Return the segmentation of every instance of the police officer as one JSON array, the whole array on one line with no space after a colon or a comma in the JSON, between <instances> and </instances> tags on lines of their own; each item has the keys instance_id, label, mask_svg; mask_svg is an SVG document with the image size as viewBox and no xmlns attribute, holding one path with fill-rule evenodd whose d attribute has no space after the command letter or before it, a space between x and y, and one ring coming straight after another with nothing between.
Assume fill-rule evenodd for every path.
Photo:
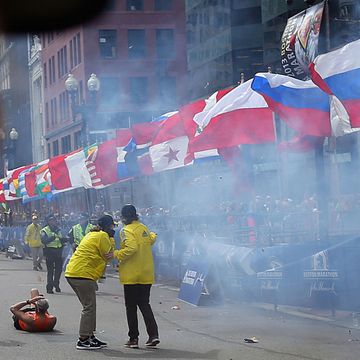
<instances>
[{"instance_id":1,"label":"police officer","mask_svg":"<svg viewBox=\"0 0 360 360\"><path fill-rule=\"evenodd\" d=\"M62 266L63 258L62 260L63 243L67 240L63 238L63 237L59 227L58 222L56 218L53 214L49 214L46 218L47 225L41 231L41 240L44 245L44 254L46 258L47 274L47 282L46 289L48 294L53 294L53 288L55 287L55 292L61 292L59 285L60 278L62 270Z\"/></svg>"},{"instance_id":2,"label":"police officer","mask_svg":"<svg viewBox=\"0 0 360 360\"><path fill-rule=\"evenodd\" d=\"M89 222L89 215L86 213L81 213L79 217L79 223L73 226L70 231L68 235L69 235L70 241L73 245L73 251L77 248L81 241L84 237L87 234L92 230L94 226Z\"/></svg>"}]
</instances>

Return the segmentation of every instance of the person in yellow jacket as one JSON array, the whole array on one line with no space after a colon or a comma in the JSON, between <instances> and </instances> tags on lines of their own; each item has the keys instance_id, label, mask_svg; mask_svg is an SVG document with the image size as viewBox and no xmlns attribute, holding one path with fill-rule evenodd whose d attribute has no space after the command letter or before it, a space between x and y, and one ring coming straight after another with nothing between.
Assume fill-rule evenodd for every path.
<instances>
[{"instance_id":1,"label":"person in yellow jacket","mask_svg":"<svg viewBox=\"0 0 360 360\"><path fill-rule=\"evenodd\" d=\"M134 348L138 348L138 342L139 332L138 327L137 308L139 308L143 316L149 338L145 344L148 347L154 347L161 342L159 340L158 327L149 302L150 296L150 291L155 278L154 269L154 262L152 252L152 246L155 242L157 235L149 230L145 225L140 222L136 209L133 205L125 205L121 211L121 220L124 226L120 232L120 240L121 238L120 250L115 250L112 254L108 254L108 259L114 258L119 260L119 274L120 282L124 287L124 293L127 319L129 330L128 334L129 340L125 343L125 347Z\"/></svg>"},{"instance_id":2,"label":"person in yellow jacket","mask_svg":"<svg viewBox=\"0 0 360 360\"><path fill-rule=\"evenodd\" d=\"M33 270L37 271L43 269L41 264L43 257L43 245L41 241L41 237L40 233L41 229L41 225L39 223L38 216L33 214L32 219L32 223L27 226L24 237L24 241L30 248L33 261Z\"/></svg>"},{"instance_id":3,"label":"person in yellow jacket","mask_svg":"<svg viewBox=\"0 0 360 360\"><path fill-rule=\"evenodd\" d=\"M105 342L101 341L95 337L94 332L96 329L96 299L97 281L101 278L105 271L107 260L107 254L114 252L114 223L113 218L109 215L105 215L98 219L98 226L93 228L82 240L74 253L70 259L65 271L65 276L68 282L74 291L83 307L80 323L79 332L79 338L76 344L76 348L80 350L95 350L108 346Z\"/></svg>"}]
</instances>

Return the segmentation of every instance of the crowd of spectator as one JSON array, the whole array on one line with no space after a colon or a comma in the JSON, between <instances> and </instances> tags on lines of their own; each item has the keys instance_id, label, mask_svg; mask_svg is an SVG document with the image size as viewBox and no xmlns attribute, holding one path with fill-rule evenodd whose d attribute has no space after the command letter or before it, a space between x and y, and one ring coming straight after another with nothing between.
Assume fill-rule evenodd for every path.
<instances>
[{"instance_id":1,"label":"crowd of spectator","mask_svg":"<svg viewBox=\"0 0 360 360\"><path fill-rule=\"evenodd\" d=\"M170 207L156 205L145 207L137 207L140 217L144 223L158 231L170 231L198 233L203 236L231 243L266 244L312 241L319 239L319 219L320 213L316 196L312 195L298 201L289 198L279 199L269 195L256 195L249 201L230 201L189 204L190 203L176 204ZM349 196L343 196L338 200L329 202L328 225L329 233L339 234L358 230L357 220L360 209L360 194ZM18 211L7 208L0 212L0 227L18 226L23 227L31 223L31 217L35 212L39 217L41 223L48 213L37 210ZM59 218L61 227L65 232L78 222L80 212L51 209ZM89 215L93 224L104 212L112 215L116 223L121 224L120 210L109 211L100 203L95 205L93 210Z\"/></svg>"}]
</instances>

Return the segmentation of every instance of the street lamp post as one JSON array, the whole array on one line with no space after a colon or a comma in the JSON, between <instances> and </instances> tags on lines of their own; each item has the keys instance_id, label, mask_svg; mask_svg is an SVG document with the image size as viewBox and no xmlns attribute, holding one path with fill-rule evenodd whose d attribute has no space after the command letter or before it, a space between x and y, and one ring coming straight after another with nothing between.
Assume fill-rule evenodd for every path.
<instances>
[{"instance_id":1,"label":"street lamp post","mask_svg":"<svg viewBox=\"0 0 360 360\"><path fill-rule=\"evenodd\" d=\"M19 135L16 129L14 128L13 127L9 133L9 137L10 141L9 140L8 155L9 160L9 164L8 164L11 169L15 168L15 162L16 146L16 142L18 139Z\"/></svg>"},{"instance_id":2,"label":"street lamp post","mask_svg":"<svg viewBox=\"0 0 360 360\"><path fill-rule=\"evenodd\" d=\"M70 96L71 101L71 105L73 121L75 122L76 118L76 108L75 110L76 103L76 99L78 91L79 84L77 79L75 78L73 74L70 73L65 81L65 87L67 91Z\"/></svg>"},{"instance_id":3,"label":"street lamp post","mask_svg":"<svg viewBox=\"0 0 360 360\"><path fill-rule=\"evenodd\" d=\"M87 82L87 86L89 93L89 97L90 99L89 104L83 104L77 108L77 101L76 97L78 93L79 82L74 76L73 74L69 74L65 82L65 87L71 99L71 105L73 120L75 123L77 113L81 113L82 125L82 140L83 146L88 146L90 145L88 121L90 116L94 117L96 110L96 100L97 94L100 89L100 81L95 74L91 74L91 75ZM88 107L91 111L87 111Z\"/></svg>"},{"instance_id":4,"label":"street lamp post","mask_svg":"<svg viewBox=\"0 0 360 360\"><path fill-rule=\"evenodd\" d=\"M93 72L87 82L87 86L89 93L89 100L90 110L91 116L94 121L96 120L96 113L97 95L100 89L100 81L94 73ZM86 128L85 130L86 132L86 138L87 144L89 147L90 143L89 134L88 124L88 120L87 118L85 124Z\"/></svg>"}]
</instances>

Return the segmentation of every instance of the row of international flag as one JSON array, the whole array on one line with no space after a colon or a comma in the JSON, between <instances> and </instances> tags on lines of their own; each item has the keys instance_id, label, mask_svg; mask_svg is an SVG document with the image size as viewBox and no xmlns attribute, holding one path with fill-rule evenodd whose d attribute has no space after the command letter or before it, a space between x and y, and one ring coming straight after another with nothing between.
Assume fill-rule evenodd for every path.
<instances>
[{"instance_id":1,"label":"row of international flag","mask_svg":"<svg viewBox=\"0 0 360 360\"><path fill-rule=\"evenodd\" d=\"M310 66L312 76L311 80L304 81L282 75L270 73L258 73L253 78L235 87L218 91L206 99L202 99L181 107L176 111L166 114L150 122L133 124L130 129L119 129L114 139L45 160L39 163L25 166L7 171L6 177L0 180L0 203L22 198L23 202L44 198L50 199L55 194L81 187L86 188L101 188L120 181L125 181L138 176L146 175L190 165L199 159L225 153L228 160L230 154L239 155L239 146L243 144L257 144L274 142L276 137L274 126L274 112L297 134L296 139L304 140L307 145L299 149L308 149L319 140L329 136L340 136L360 129L360 39L337 50L318 56Z\"/></svg>"}]
</instances>

